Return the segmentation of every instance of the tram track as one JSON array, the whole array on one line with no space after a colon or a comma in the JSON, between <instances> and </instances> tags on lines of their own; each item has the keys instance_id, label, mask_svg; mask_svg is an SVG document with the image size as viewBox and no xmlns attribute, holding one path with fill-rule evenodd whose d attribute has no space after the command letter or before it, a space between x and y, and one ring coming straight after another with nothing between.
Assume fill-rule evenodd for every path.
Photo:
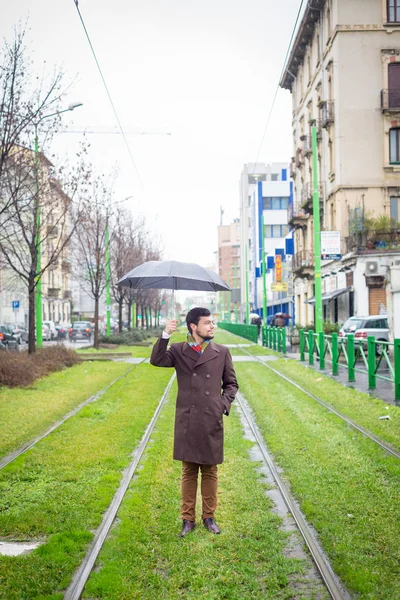
<instances>
[{"instance_id":1,"label":"tram track","mask_svg":"<svg viewBox=\"0 0 400 600\"><path fill-rule=\"evenodd\" d=\"M164 404L167 398L176 376L175 371L166 387L158 405L148 426L139 444L134 451L132 455L132 459L129 465L125 470L118 489L115 494L107 510L104 515L102 522L96 532L93 540L79 568L77 569L70 585L64 593L64 600L79 600L84 590L86 584L94 567L97 558L110 530L126 492L133 477L149 441Z\"/></svg>"},{"instance_id":2,"label":"tram track","mask_svg":"<svg viewBox=\"0 0 400 600\"><path fill-rule=\"evenodd\" d=\"M379 446L389 454L400 460L400 451L381 439L345 415L317 396L313 394L285 375L278 370L273 368L263 360L247 351L245 348L235 345L242 351L249 356L250 356L265 367L294 387L318 403L332 413L345 422L351 427L356 430L364 436L368 438Z\"/></svg>"},{"instance_id":3,"label":"tram track","mask_svg":"<svg viewBox=\"0 0 400 600\"><path fill-rule=\"evenodd\" d=\"M262 436L248 407L247 402L242 394L239 391L236 398L243 416L252 434L262 456L262 458L277 486L284 502L289 512L292 516L301 535L310 553L316 568L328 592L333 600L349 600L350 596L343 588L338 578L334 572L313 531L308 524L297 504L280 475L273 459L269 452Z\"/></svg>"},{"instance_id":4,"label":"tram track","mask_svg":"<svg viewBox=\"0 0 400 600\"><path fill-rule=\"evenodd\" d=\"M134 365L123 374L111 382L104 388L81 403L63 417L51 425L46 431L25 444L23 446L0 458L0 471L23 454L34 447L42 440L48 436L62 425L69 419L79 413L83 408L99 399L112 387L131 373L136 368L144 362L147 358L143 358L140 362Z\"/></svg>"}]
</instances>

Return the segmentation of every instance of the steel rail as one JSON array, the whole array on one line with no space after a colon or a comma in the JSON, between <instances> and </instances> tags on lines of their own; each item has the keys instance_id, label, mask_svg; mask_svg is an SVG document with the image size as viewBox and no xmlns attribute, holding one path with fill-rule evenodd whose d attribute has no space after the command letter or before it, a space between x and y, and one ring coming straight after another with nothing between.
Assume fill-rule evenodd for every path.
<instances>
[{"instance_id":1,"label":"steel rail","mask_svg":"<svg viewBox=\"0 0 400 600\"><path fill-rule=\"evenodd\" d=\"M89 404L95 402L109 390L112 386L125 377L146 360L145 357L141 362L128 369L125 373L114 380L103 389L87 399L65 415L63 418L54 423L42 434L27 443L18 449L13 451L0 459L0 470L12 462L17 458L35 446L39 442L53 432L70 418L74 416L83 408Z\"/></svg>"},{"instance_id":2,"label":"steel rail","mask_svg":"<svg viewBox=\"0 0 400 600\"><path fill-rule=\"evenodd\" d=\"M400 451L396 449L373 434L366 429L359 425L351 419L341 413L324 401L302 387L294 381L269 365L264 361L258 357L252 354L245 349L241 348L244 352L255 359L274 373L289 383L314 400L341 419L343 420L350 426L369 439L374 442L387 452L400 460Z\"/></svg>"},{"instance_id":3,"label":"steel rail","mask_svg":"<svg viewBox=\"0 0 400 600\"><path fill-rule=\"evenodd\" d=\"M302 536L310 552L318 571L321 576L330 595L333 600L348 600L349 595L343 591L337 577L326 559L315 537L292 496L287 489L282 479L279 474L274 462L268 451L264 441L253 419L244 405L242 393L238 392L237 397L240 407L252 432L262 454L264 461L268 466L273 477L281 493L287 507L293 517Z\"/></svg>"},{"instance_id":4,"label":"steel rail","mask_svg":"<svg viewBox=\"0 0 400 600\"><path fill-rule=\"evenodd\" d=\"M133 454L132 461L123 474L119 487L104 516L101 524L97 530L87 553L80 566L75 574L71 583L64 595L64 600L79 600L101 549L118 512L120 506L152 433L162 408L168 395L176 376L175 371L165 390L150 422L139 444Z\"/></svg>"}]
</instances>

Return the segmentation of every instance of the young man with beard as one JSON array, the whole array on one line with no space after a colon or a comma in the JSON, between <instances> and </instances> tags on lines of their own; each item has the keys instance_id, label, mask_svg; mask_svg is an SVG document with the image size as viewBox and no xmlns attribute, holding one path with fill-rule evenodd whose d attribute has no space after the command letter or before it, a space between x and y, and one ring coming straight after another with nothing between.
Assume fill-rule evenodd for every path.
<instances>
[{"instance_id":1,"label":"young man with beard","mask_svg":"<svg viewBox=\"0 0 400 600\"><path fill-rule=\"evenodd\" d=\"M203 308L193 308L187 315L186 320L188 331L186 342L174 343L167 349L168 341L177 327L177 320L169 320L161 336L154 346L150 361L152 365L162 367L174 367L177 375L178 391L176 406L173 459L182 461L182 498L181 511L183 523L181 537L185 536L195 528L195 514L198 472L201 471L202 518L204 526L212 533L219 534L220 530L213 519L217 504L218 469L217 465L223 463L223 415L229 415L231 404L235 397L238 387L230 353L227 348L212 341L214 334L214 325L210 310Z\"/></svg>"}]
</instances>

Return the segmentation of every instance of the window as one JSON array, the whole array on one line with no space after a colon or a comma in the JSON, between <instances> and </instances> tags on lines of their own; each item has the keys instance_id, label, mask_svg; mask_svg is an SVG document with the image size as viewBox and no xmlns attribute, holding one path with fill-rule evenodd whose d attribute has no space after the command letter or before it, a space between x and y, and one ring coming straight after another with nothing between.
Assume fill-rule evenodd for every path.
<instances>
[{"instance_id":1,"label":"window","mask_svg":"<svg viewBox=\"0 0 400 600\"><path fill-rule=\"evenodd\" d=\"M387 0L387 21L391 23L399 23L400 21L400 0Z\"/></svg>"},{"instance_id":2,"label":"window","mask_svg":"<svg viewBox=\"0 0 400 600\"><path fill-rule=\"evenodd\" d=\"M397 197L390 197L390 218L397 222L399 222L399 198Z\"/></svg>"},{"instance_id":3,"label":"window","mask_svg":"<svg viewBox=\"0 0 400 600\"><path fill-rule=\"evenodd\" d=\"M273 173L271 175L271 181L275 181L275 182L279 180L279 174Z\"/></svg>"},{"instance_id":4,"label":"window","mask_svg":"<svg viewBox=\"0 0 400 600\"><path fill-rule=\"evenodd\" d=\"M267 238L281 238L286 236L289 232L289 226L285 224L283 225L265 225L264 228L264 237Z\"/></svg>"},{"instance_id":5,"label":"window","mask_svg":"<svg viewBox=\"0 0 400 600\"><path fill-rule=\"evenodd\" d=\"M400 163L400 128L392 128L389 132L389 159L391 164Z\"/></svg>"},{"instance_id":6,"label":"window","mask_svg":"<svg viewBox=\"0 0 400 600\"><path fill-rule=\"evenodd\" d=\"M266 197L264 198L263 199L263 206L264 210L274 209L274 210L278 209L282 210L283 209L287 209L289 204L289 198L287 197Z\"/></svg>"}]
</instances>

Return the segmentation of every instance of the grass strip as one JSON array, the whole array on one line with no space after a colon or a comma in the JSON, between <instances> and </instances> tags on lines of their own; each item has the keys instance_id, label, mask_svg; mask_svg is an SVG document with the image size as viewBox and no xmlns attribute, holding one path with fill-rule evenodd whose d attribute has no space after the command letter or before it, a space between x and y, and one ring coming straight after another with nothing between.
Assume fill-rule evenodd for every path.
<instances>
[{"instance_id":1,"label":"grass strip","mask_svg":"<svg viewBox=\"0 0 400 600\"><path fill-rule=\"evenodd\" d=\"M382 401L367 394L346 386L326 376L291 359L284 359L274 362L271 366L284 374L303 387L329 404L336 409L376 435L381 439L391 444L396 448L400 448L400 407L383 403ZM390 415L390 420L379 420L379 416Z\"/></svg>"},{"instance_id":2,"label":"grass strip","mask_svg":"<svg viewBox=\"0 0 400 600\"><path fill-rule=\"evenodd\" d=\"M147 340L152 344L148 346L135 346L121 345L117 346L113 349L102 348L98 349L92 348L81 348L77 350L78 354L89 354L100 355L106 353L114 353L127 352L131 353L132 357L142 358L146 358L150 356L153 344L155 343L156 339Z\"/></svg>"},{"instance_id":3,"label":"grass strip","mask_svg":"<svg viewBox=\"0 0 400 600\"><path fill-rule=\"evenodd\" d=\"M221 536L212 536L201 524L200 501L198 497L198 528L184 540L178 537L181 528L180 511L180 485L181 463L172 460L174 400L176 389L175 385L153 433L153 444L148 448L143 468L131 486L120 509L116 526L103 547L97 565L88 582L83 598L100 598L110 600L129 600L136 598L147 600L184 598L190 600L202 598L220 600L272 599L299 598L294 590L295 586L303 577L304 562L283 555L288 536L279 528L280 520L271 510L270 500L265 496L265 487L256 469L258 465L249 461L248 450L252 444L244 439L239 418L234 410L226 421L225 463L219 467L219 503L217 521L222 529Z\"/></svg>"},{"instance_id":4,"label":"grass strip","mask_svg":"<svg viewBox=\"0 0 400 600\"><path fill-rule=\"evenodd\" d=\"M13 450L19 448L48 429L48 427L86 399L98 392L127 371L132 365L117 363L100 364L96 363L85 363L54 373L37 381L34 385L27 388L0 388L0 456L4 456Z\"/></svg>"},{"instance_id":5,"label":"grass strip","mask_svg":"<svg viewBox=\"0 0 400 600\"><path fill-rule=\"evenodd\" d=\"M30 600L36 598L62 598L62 591L70 582L73 572L83 557L93 532L98 526L120 482L121 472L130 461L130 453L137 446L171 376L171 371L158 369L144 364L114 386L97 402L86 407L28 453L20 457L0 473L0 537L15 540L45 539L46 543L28 555L16 557L0 557L0 600Z\"/></svg>"},{"instance_id":6,"label":"grass strip","mask_svg":"<svg viewBox=\"0 0 400 600\"><path fill-rule=\"evenodd\" d=\"M396 600L400 597L400 560L399 543L400 521L398 507L400 500L400 461L384 452L372 442L350 428L344 422L260 364L236 364L241 390L249 401L268 446L281 467L307 519L315 528L335 570L345 583L349 590L357 594L359 599Z\"/></svg>"}]
</instances>

